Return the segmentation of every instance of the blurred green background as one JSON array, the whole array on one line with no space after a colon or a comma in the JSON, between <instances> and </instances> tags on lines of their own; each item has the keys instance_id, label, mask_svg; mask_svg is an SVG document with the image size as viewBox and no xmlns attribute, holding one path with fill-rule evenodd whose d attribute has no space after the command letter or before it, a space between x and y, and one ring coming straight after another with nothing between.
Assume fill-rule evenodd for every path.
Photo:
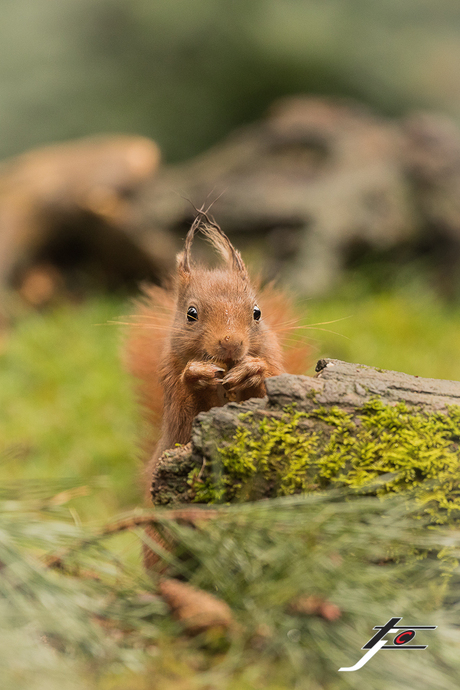
<instances>
[{"instance_id":1,"label":"blurred green background","mask_svg":"<svg viewBox=\"0 0 460 690\"><path fill-rule=\"evenodd\" d=\"M202 151L234 127L257 118L275 98L288 93L327 93L356 97L391 115L422 106L443 110L460 119L460 4L455 0L192 0L2 0L0 34L0 159L37 145L98 132L127 132L148 135L158 141L168 161L177 161Z\"/></svg>"}]
</instances>

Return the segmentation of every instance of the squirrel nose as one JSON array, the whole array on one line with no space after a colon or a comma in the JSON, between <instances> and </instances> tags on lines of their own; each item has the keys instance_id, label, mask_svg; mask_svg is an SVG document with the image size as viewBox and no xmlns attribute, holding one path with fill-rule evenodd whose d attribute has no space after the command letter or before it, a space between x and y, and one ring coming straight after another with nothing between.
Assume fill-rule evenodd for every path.
<instances>
[{"instance_id":1,"label":"squirrel nose","mask_svg":"<svg viewBox=\"0 0 460 690\"><path fill-rule=\"evenodd\" d=\"M243 343L243 341L229 335L226 335L218 341L220 346L229 353L230 353L240 347Z\"/></svg>"}]
</instances>

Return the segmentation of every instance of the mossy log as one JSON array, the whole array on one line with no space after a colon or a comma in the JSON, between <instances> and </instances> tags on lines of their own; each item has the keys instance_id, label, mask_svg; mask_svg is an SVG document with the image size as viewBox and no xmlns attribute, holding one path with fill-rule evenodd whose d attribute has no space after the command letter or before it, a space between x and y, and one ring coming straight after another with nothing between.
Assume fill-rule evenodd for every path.
<instances>
[{"instance_id":1,"label":"mossy log","mask_svg":"<svg viewBox=\"0 0 460 690\"><path fill-rule=\"evenodd\" d=\"M198 415L194 423L191 444L164 452L154 471L152 482L152 498L156 505L196 502L212 503L258 499L321 489L335 482L355 488L372 485L377 493L413 490L435 521L445 521L460 510L460 382L430 379L333 360L319 360L316 378L284 374L267 380L267 396L240 404L231 403Z\"/></svg>"}]
</instances>

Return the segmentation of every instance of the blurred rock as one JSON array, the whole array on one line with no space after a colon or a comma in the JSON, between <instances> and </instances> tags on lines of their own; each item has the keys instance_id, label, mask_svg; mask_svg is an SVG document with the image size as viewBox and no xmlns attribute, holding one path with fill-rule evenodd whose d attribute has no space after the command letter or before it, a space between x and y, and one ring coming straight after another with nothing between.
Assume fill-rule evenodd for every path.
<instances>
[{"instance_id":1,"label":"blurred rock","mask_svg":"<svg viewBox=\"0 0 460 690\"><path fill-rule=\"evenodd\" d=\"M454 296L460 293L460 129L448 117L419 112L398 121L377 116L358 103L335 99L298 96L275 103L265 119L234 132L225 141L196 158L180 165L160 166L158 147L143 137L113 136L92 138L32 151L4 164L0 171L0 285L15 286L26 300L35 305L51 301L56 294L73 294L92 287L111 289L148 280L158 282L174 266L174 254L182 248L183 239L198 207L212 204L212 214L238 247L270 278L281 275L301 294L320 294L332 289L347 266L384 265L383 279L416 259L443 295ZM198 243L195 252L205 251Z\"/></svg>"},{"instance_id":2,"label":"blurred rock","mask_svg":"<svg viewBox=\"0 0 460 690\"><path fill-rule=\"evenodd\" d=\"M406 172L412 184L421 220L418 236L418 249L428 254L436 269L437 285L440 292L449 297L454 297L460 290L459 272L460 266L460 130L452 120L444 115L433 113L416 113L402 121L402 127L405 137L405 156Z\"/></svg>"},{"instance_id":3,"label":"blurred rock","mask_svg":"<svg viewBox=\"0 0 460 690\"><path fill-rule=\"evenodd\" d=\"M442 294L452 297L460 291L460 171L460 130L452 120L439 114L419 113L400 120L378 117L360 104L344 100L298 96L276 102L265 119L237 131L206 153L182 165L164 167L152 183L144 187L139 199L140 213L146 223L162 231L169 229L182 238L193 217L193 206L213 202L212 213L238 246L259 257L268 278L280 274L302 294L319 294L331 289L338 281L345 267L354 261L357 266L369 257L396 272L411 261L421 259L422 270L427 270Z\"/></svg>"},{"instance_id":4,"label":"blurred rock","mask_svg":"<svg viewBox=\"0 0 460 690\"><path fill-rule=\"evenodd\" d=\"M365 245L383 251L414 239L417 233L417 215L413 206L412 191L401 157L404 146L404 136L398 124L375 116L359 104L329 99L300 97L287 99L275 104L266 119L238 131L205 154L183 165L163 169L152 185L144 189L143 200L146 219L157 228L183 231L194 214L188 199L198 206L207 201L214 201L212 212L224 230L241 246L258 237L259 247L269 264L269 274L274 275L281 270L302 293L320 293L331 287L343 267L347 255L357 245Z\"/></svg>"},{"instance_id":5,"label":"blurred rock","mask_svg":"<svg viewBox=\"0 0 460 690\"><path fill-rule=\"evenodd\" d=\"M142 233L137 215L137 208L133 201L136 193L145 181L155 176L159 167L160 153L155 143L146 138L120 135L92 137L35 150L4 163L0 169L0 287L16 287L26 300L36 306L48 302L58 294L78 293L92 287L114 288L144 279L157 281L167 268L173 252L168 237L160 230Z\"/></svg>"}]
</instances>

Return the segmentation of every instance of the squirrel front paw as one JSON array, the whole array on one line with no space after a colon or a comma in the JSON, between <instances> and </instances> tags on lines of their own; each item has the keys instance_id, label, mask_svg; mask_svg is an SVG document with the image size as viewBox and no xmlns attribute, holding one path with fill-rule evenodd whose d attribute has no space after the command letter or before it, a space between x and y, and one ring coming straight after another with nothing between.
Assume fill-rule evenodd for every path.
<instances>
[{"instance_id":1,"label":"squirrel front paw","mask_svg":"<svg viewBox=\"0 0 460 690\"><path fill-rule=\"evenodd\" d=\"M267 364L263 359L258 357L246 356L241 362L230 369L223 379L223 386L228 392L235 393L248 388L258 387L263 385L267 372Z\"/></svg>"},{"instance_id":2,"label":"squirrel front paw","mask_svg":"<svg viewBox=\"0 0 460 690\"><path fill-rule=\"evenodd\" d=\"M225 373L225 370L212 362L202 361L189 361L182 374L182 378L186 385L195 390L201 390L207 388L216 388L220 382L222 384L222 379Z\"/></svg>"}]
</instances>

